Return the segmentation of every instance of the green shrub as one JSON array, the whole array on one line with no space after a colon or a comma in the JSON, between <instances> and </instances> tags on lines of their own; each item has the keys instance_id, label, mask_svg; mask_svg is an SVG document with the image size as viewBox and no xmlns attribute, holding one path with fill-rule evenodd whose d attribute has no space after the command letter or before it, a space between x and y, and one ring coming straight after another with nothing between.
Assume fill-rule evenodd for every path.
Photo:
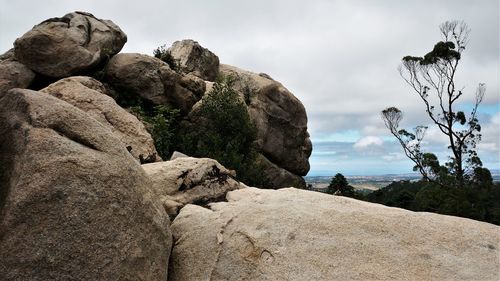
<instances>
[{"instance_id":1,"label":"green shrub","mask_svg":"<svg viewBox=\"0 0 500 281\"><path fill-rule=\"evenodd\" d=\"M257 136L257 129L251 120L244 102L240 98L238 94L233 88L233 80L229 77L220 77L218 81L214 84L213 89L203 97L200 108L196 111L192 117L195 123L183 128L179 135L179 139L180 151L192 156L199 157L207 157L215 159L228 168L236 170L237 175L237 179L251 185L263 187L264 183L262 177L262 168L256 164L257 151L254 142Z\"/></svg>"},{"instance_id":2,"label":"green shrub","mask_svg":"<svg viewBox=\"0 0 500 281\"><path fill-rule=\"evenodd\" d=\"M173 152L175 145L176 135L178 128L179 110L170 108L170 107L163 105L159 105L149 108L142 103L131 107L131 111L146 124L146 128L153 138L156 149L159 155L164 159L168 159Z\"/></svg>"}]
</instances>

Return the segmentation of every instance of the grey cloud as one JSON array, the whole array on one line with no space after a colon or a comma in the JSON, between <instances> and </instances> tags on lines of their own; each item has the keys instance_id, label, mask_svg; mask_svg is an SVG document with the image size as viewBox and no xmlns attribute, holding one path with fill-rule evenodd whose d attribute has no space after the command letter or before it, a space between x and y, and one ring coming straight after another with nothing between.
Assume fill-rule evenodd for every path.
<instances>
[{"instance_id":1,"label":"grey cloud","mask_svg":"<svg viewBox=\"0 0 500 281\"><path fill-rule=\"evenodd\" d=\"M281 82L303 102L308 114L310 131L313 141L327 135L349 130L359 131L362 136L387 137L379 112L387 106L396 106L405 111L404 128L428 123L419 99L400 78L397 69L402 57L409 54L420 55L427 53L440 38L438 25L449 19L464 19L472 29L469 46L464 55L459 82L470 92L480 81L487 84L486 104L500 104L499 73L499 2L495 0L476 1L458 0L424 1L415 0L337 1L318 0L308 1L263 0L249 1L216 0L212 1L155 1L151 0L135 1L70 1L54 0L40 1L18 0L0 0L0 52L8 50L15 39L44 19L63 15L74 10L86 10L101 18L111 19L127 33L129 40L123 51L151 54L157 46L186 38L193 38L217 54L222 62L257 72L264 72ZM498 138L490 137L487 143L500 143ZM323 149L320 143L314 143L314 150ZM352 151L343 155L353 155Z\"/></svg>"}]
</instances>

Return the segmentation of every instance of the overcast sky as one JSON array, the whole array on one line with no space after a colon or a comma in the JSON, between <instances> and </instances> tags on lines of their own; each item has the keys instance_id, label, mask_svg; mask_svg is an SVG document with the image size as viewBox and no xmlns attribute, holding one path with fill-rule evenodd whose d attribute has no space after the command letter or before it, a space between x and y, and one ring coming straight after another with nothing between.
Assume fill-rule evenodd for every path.
<instances>
[{"instance_id":1,"label":"overcast sky","mask_svg":"<svg viewBox=\"0 0 500 281\"><path fill-rule=\"evenodd\" d=\"M339 172L349 175L381 174L410 172L412 164L403 155L401 149L390 136L380 117L380 111L389 106L396 106L406 113L403 125L409 128L429 124L420 100L401 79L397 70L401 58L406 55L424 55L440 40L439 25L443 22L452 19L464 20L471 29L470 42L464 54L457 81L458 85L465 86L465 96L459 106L469 112L474 91L478 83L487 83L486 98L481 106L479 118L483 128L483 139L478 150L483 161L489 169L500 169L499 1L434 0L322 1L269 0L239 1L234 0L132 1L0 0L0 53L10 49L15 39L43 20L77 10L90 12L99 18L113 20L128 36L128 41L122 52L137 52L149 54L159 45L171 45L174 41L189 38L193 39L219 56L221 62L256 72L264 72L281 82L304 103L308 116L308 124L313 144L310 175L330 175ZM446 161L446 141L432 128L428 131L426 147Z\"/></svg>"}]
</instances>

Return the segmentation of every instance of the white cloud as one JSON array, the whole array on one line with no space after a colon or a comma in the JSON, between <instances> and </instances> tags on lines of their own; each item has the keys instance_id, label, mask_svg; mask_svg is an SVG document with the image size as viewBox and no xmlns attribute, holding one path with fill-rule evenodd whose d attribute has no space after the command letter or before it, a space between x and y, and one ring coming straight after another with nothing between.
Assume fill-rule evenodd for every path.
<instances>
[{"instance_id":1,"label":"white cloud","mask_svg":"<svg viewBox=\"0 0 500 281\"><path fill-rule=\"evenodd\" d=\"M482 124L482 132L481 130L482 137L482 141L478 145L478 150L480 155L486 155L490 153L497 156L497 162L500 161L500 128L500 112L493 115L490 119L488 123Z\"/></svg>"},{"instance_id":2,"label":"white cloud","mask_svg":"<svg viewBox=\"0 0 500 281\"><path fill-rule=\"evenodd\" d=\"M500 112L498 112L494 115L493 116L490 121L492 124L496 125L496 127L497 129L499 125L500 127Z\"/></svg>"},{"instance_id":3,"label":"white cloud","mask_svg":"<svg viewBox=\"0 0 500 281\"><path fill-rule=\"evenodd\" d=\"M498 154L499 148L497 143L490 142L488 143L483 142L479 144L478 145L478 150L482 152L497 152Z\"/></svg>"},{"instance_id":4,"label":"white cloud","mask_svg":"<svg viewBox=\"0 0 500 281\"><path fill-rule=\"evenodd\" d=\"M402 160L406 159L406 156L402 153L396 152L392 152L385 155L383 155L382 158L383 160L391 162L393 161Z\"/></svg>"},{"instance_id":5,"label":"white cloud","mask_svg":"<svg viewBox=\"0 0 500 281\"><path fill-rule=\"evenodd\" d=\"M372 149L375 147L382 147L383 143L384 143L382 139L380 137L374 136L367 136L358 140L353 146L355 149L360 150L365 150Z\"/></svg>"}]
</instances>

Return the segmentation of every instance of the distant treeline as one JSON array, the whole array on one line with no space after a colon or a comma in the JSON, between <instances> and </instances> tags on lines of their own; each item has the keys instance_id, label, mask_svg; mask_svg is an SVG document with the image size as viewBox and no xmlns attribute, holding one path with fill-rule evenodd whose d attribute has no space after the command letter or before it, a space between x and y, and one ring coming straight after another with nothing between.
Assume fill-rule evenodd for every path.
<instances>
[{"instance_id":1,"label":"distant treeline","mask_svg":"<svg viewBox=\"0 0 500 281\"><path fill-rule=\"evenodd\" d=\"M344 187L338 188L338 179L332 178L333 186L331 183L329 188L322 190L318 189L315 191L323 191L327 193L350 197L369 202L382 204L388 206L402 208L413 211L431 212L446 215L458 216L500 225L500 182L495 182L482 185L471 185L458 188L456 187L444 186L425 181L410 181L406 180L394 182L378 190L367 194Z\"/></svg>"}]
</instances>

